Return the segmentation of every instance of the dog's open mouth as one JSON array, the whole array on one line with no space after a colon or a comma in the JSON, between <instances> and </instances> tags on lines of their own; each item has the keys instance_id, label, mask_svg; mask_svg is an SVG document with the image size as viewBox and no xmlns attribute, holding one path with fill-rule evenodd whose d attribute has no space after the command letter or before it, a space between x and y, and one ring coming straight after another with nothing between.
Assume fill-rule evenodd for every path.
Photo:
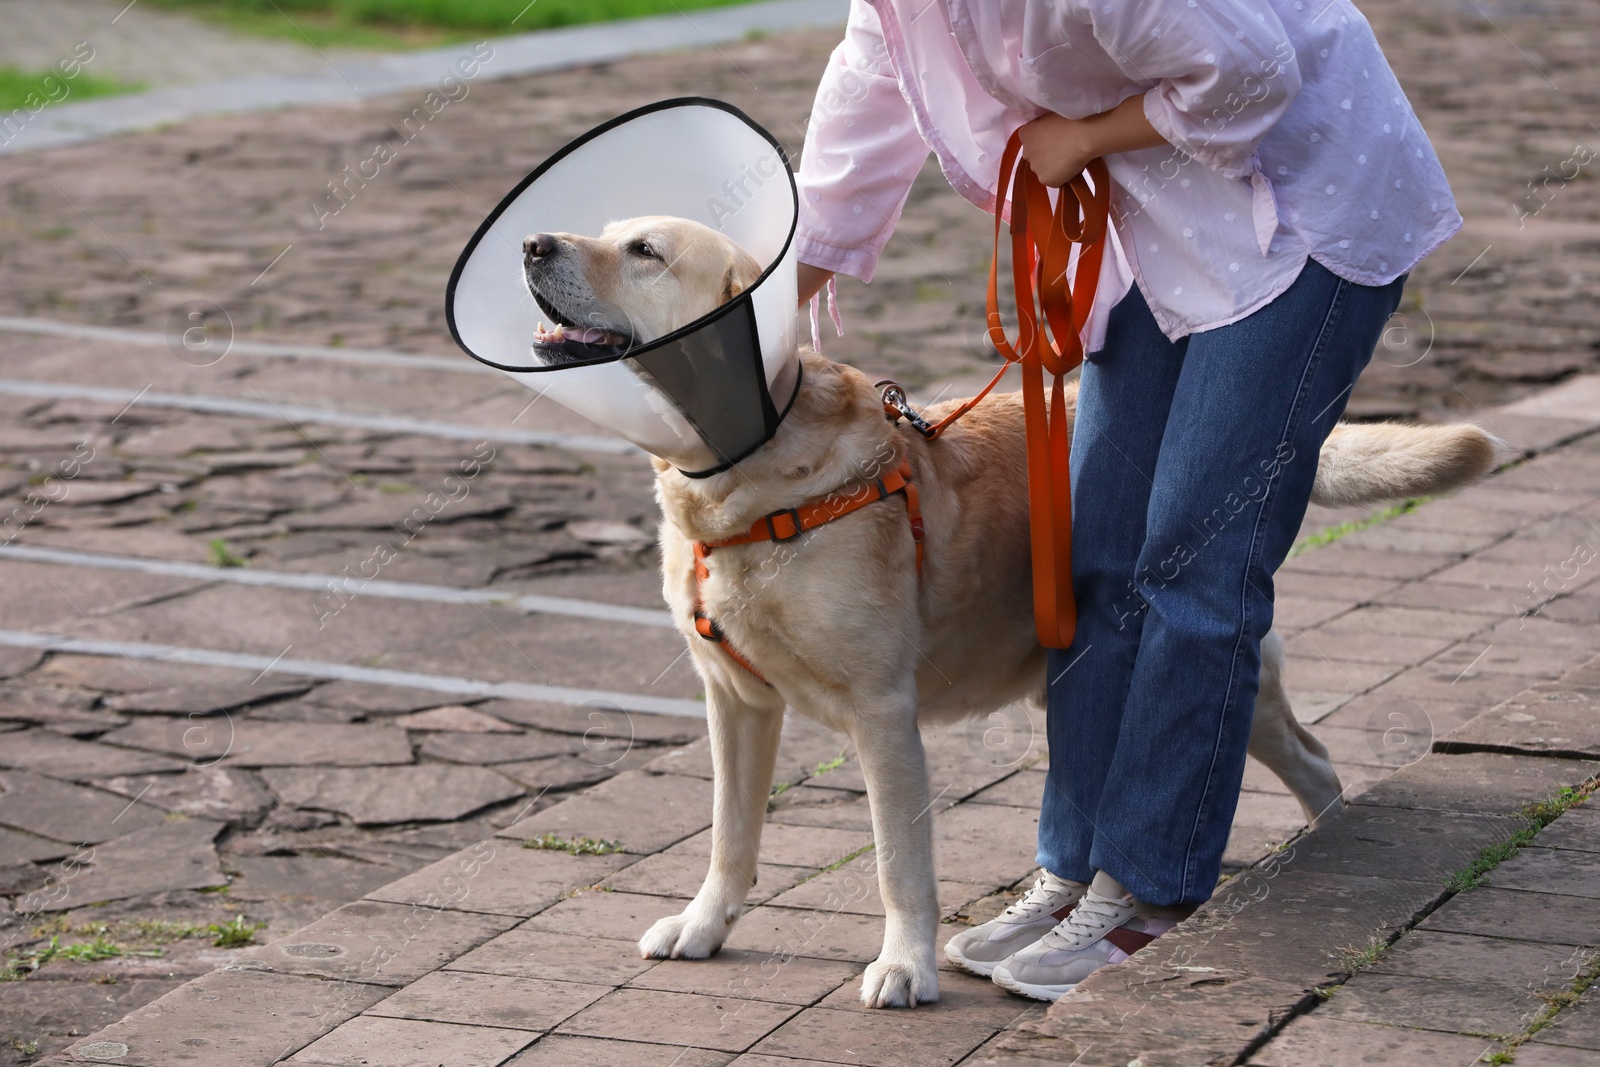
<instances>
[{"instance_id":1,"label":"dog's open mouth","mask_svg":"<svg viewBox=\"0 0 1600 1067\"><path fill-rule=\"evenodd\" d=\"M553 319L553 326L540 322L534 331L532 345L534 354L548 363L566 363L587 361L617 356L627 351L633 344L632 338L626 334L612 329L600 327L580 327L542 296L534 291L535 302Z\"/></svg>"}]
</instances>

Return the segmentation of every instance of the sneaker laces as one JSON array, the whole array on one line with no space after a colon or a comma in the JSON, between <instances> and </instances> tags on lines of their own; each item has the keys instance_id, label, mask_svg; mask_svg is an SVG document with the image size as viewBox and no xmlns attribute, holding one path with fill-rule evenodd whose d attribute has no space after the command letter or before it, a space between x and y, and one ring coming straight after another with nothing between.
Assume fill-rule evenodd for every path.
<instances>
[{"instance_id":1,"label":"sneaker laces","mask_svg":"<svg viewBox=\"0 0 1600 1067\"><path fill-rule=\"evenodd\" d=\"M1087 947L1133 915L1124 899L1104 896L1089 888L1071 913L1054 929L1045 936L1065 943L1065 947L1079 949Z\"/></svg>"},{"instance_id":2,"label":"sneaker laces","mask_svg":"<svg viewBox=\"0 0 1600 1067\"><path fill-rule=\"evenodd\" d=\"M1051 876L1042 872L1036 879L1032 887L1025 896L1007 908L1000 918L1004 920L1030 920L1055 911L1060 907L1059 897L1070 893L1070 886L1051 885Z\"/></svg>"}]
</instances>

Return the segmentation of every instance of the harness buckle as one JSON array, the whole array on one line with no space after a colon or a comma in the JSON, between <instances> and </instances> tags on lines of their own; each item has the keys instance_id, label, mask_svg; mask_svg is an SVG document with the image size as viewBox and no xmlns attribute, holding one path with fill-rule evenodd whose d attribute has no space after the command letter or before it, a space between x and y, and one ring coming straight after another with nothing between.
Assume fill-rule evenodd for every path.
<instances>
[{"instance_id":1,"label":"harness buckle","mask_svg":"<svg viewBox=\"0 0 1600 1067\"><path fill-rule=\"evenodd\" d=\"M771 541L781 543L795 539L805 532L799 510L796 506L769 514L765 517ZM781 535L774 519L788 517L794 531L786 535Z\"/></svg>"},{"instance_id":2,"label":"harness buckle","mask_svg":"<svg viewBox=\"0 0 1600 1067\"><path fill-rule=\"evenodd\" d=\"M696 608L692 615L697 634L706 640L721 644L726 642L726 638L720 626L713 620L700 608Z\"/></svg>"},{"instance_id":3,"label":"harness buckle","mask_svg":"<svg viewBox=\"0 0 1600 1067\"><path fill-rule=\"evenodd\" d=\"M913 429L926 438L933 439L936 435L936 428L912 408L905 390L898 383L887 379L876 382L875 386L881 390L882 400L886 416L890 422L896 422L903 417Z\"/></svg>"}]
</instances>

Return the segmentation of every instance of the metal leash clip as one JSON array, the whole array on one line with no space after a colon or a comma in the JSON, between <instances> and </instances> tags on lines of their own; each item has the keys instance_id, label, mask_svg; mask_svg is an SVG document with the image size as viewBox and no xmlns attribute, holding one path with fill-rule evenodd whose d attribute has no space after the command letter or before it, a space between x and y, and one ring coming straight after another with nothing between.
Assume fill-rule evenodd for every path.
<instances>
[{"instance_id":1,"label":"metal leash clip","mask_svg":"<svg viewBox=\"0 0 1600 1067\"><path fill-rule=\"evenodd\" d=\"M937 429L912 408L906 392L899 384L892 380L886 379L875 382L875 386L881 390L882 400L886 416L893 423L903 418L918 432L925 438L932 439L937 435Z\"/></svg>"}]
</instances>

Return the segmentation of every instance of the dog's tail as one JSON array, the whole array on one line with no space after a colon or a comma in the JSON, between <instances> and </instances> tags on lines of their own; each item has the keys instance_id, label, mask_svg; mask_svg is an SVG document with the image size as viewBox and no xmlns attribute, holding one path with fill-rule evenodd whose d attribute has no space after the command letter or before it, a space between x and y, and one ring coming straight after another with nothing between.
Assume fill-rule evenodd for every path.
<instances>
[{"instance_id":1,"label":"dog's tail","mask_svg":"<svg viewBox=\"0 0 1600 1067\"><path fill-rule=\"evenodd\" d=\"M1488 475L1512 449L1498 438L1473 425L1419 426L1380 424L1339 424L1322 446L1312 496L1313 503L1329 507L1353 506L1446 493L1469 485Z\"/></svg>"}]
</instances>

